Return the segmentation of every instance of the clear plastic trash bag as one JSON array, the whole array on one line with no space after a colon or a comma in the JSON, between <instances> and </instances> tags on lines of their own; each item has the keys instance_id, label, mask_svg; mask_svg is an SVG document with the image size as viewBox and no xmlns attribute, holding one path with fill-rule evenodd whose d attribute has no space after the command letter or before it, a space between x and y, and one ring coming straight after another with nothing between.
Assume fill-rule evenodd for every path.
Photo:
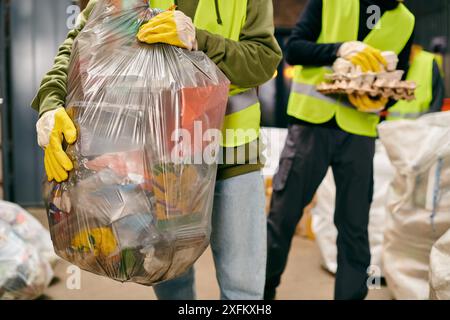
<instances>
[{"instance_id":1,"label":"clear plastic trash bag","mask_svg":"<svg viewBox=\"0 0 450 320\"><path fill-rule=\"evenodd\" d=\"M36 247L41 255L52 264L56 263L58 259L54 252L49 232L43 227L39 221L23 208L16 204L4 201L0 201L0 220L9 224L13 230L21 239L35 247Z\"/></svg>"},{"instance_id":2,"label":"clear plastic trash bag","mask_svg":"<svg viewBox=\"0 0 450 320\"><path fill-rule=\"evenodd\" d=\"M34 246L23 239L16 233L11 225L0 219L0 300L9 300L18 299L22 300L29 299L34 299L40 296L48 286L53 276L51 267L48 261L44 256L40 254L38 247Z\"/></svg>"},{"instance_id":3,"label":"clear plastic trash bag","mask_svg":"<svg viewBox=\"0 0 450 320\"><path fill-rule=\"evenodd\" d=\"M141 0L118 1L99 0L85 27L74 42L70 65L66 109L77 126L78 141L66 149L75 166L67 182L46 184L46 195L50 230L54 246L58 255L85 270L120 281L129 281L149 285L171 279L187 271L204 251L209 243L211 213L220 144L216 134L222 128L230 84L227 78L203 52L191 52L164 44L149 45L137 42L136 35L139 27L157 13Z\"/></svg>"}]
</instances>

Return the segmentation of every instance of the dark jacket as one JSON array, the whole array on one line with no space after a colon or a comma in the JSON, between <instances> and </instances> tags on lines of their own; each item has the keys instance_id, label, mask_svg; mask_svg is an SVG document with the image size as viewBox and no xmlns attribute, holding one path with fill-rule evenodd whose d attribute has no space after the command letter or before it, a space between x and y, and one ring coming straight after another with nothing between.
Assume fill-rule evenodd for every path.
<instances>
[{"instance_id":1,"label":"dark jacket","mask_svg":"<svg viewBox=\"0 0 450 320\"><path fill-rule=\"evenodd\" d=\"M440 112L442 109L443 104L445 96L445 87L444 80L442 76L441 71L437 62L435 61L434 60L433 69L433 76L432 80L433 82L432 86L433 90L433 94L432 103L431 101L429 112Z\"/></svg>"}]
</instances>

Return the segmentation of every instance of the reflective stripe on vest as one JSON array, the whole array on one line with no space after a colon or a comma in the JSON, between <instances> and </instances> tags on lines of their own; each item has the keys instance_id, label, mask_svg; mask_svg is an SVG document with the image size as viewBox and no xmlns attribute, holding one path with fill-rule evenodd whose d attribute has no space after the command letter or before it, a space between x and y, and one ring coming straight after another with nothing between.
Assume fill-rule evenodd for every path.
<instances>
[{"instance_id":1,"label":"reflective stripe on vest","mask_svg":"<svg viewBox=\"0 0 450 320\"><path fill-rule=\"evenodd\" d=\"M427 113L428 112L411 112L405 113L393 111L389 111L388 114L387 120L391 121L394 120L408 119L411 120L416 119Z\"/></svg>"},{"instance_id":2,"label":"reflective stripe on vest","mask_svg":"<svg viewBox=\"0 0 450 320\"><path fill-rule=\"evenodd\" d=\"M315 86L324 81L326 73L331 73L330 67L309 67L295 66L294 79L288 106L288 114L302 120L313 123L323 123L335 117L338 124L342 129L353 134L374 137L378 136L376 129L380 116L357 111L354 107L348 109L349 103L346 98L341 96L337 98L323 95L316 91ZM323 0L322 31L317 43L332 43L352 41L357 41L359 20L360 0L350 0L346 1L336 0ZM397 8L386 12L379 22L380 28L374 28L364 40L367 44L384 51L393 51L399 54L407 43L413 31L415 22L414 16L402 3Z\"/></svg>"},{"instance_id":3,"label":"reflective stripe on vest","mask_svg":"<svg viewBox=\"0 0 450 320\"><path fill-rule=\"evenodd\" d=\"M222 146L227 147L235 147L240 146L255 140L259 137L261 113L260 108L260 104L256 93L256 89L242 89L234 87L230 91L230 96L225 118L223 130L223 139ZM214 34L218 34L230 40L239 41L241 31L245 24L247 16L247 0L230 0L222 1L200 0L198 4L193 23L197 28L206 30ZM174 0L150 0L151 7L166 9L174 4ZM216 4L218 4L222 23L218 23L216 15Z\"/></svg>"},{"instance_id":4,"label":"reflective stripe on vest","mask_svg":"<svg viewBox=\"0 0 450 320\"><path fill-rule=\"evenodd\" d=\"M245 109L249 106L252 106L259 103L259 100L256 89L250 89L250 90L237 94L233 96L230 96L227 107L226 114L227 115L234 113L239 112Z\"/></svg>"},{"instance_id":5,"label":"reflective stripe on vest","mask_svg":"<svg viewBox=\"0 0 450 320\"><path fill-rule=\"evenodd\" d=\"M398 102L388 110L387 120L411 119L415 119L428 112L433 98L433 72L435 57L432 53L421 51L415 57L408 71L407 80L415 81L417 85L417 88L415 93L416 99L412 101L400 101Z\"/></svg>"},{"instance_id":6,"label":"reflective stripe on vest","mask_svg":"<svg viewBox=\"0 0 450 320\"><path fill-rule=\"evenodd\" d=\"M315 85L311 85L307 84L294 82L291 88L292 92L299 94L305 95L324 101L331 103L336 103L336 98L331 97L333 96L323 94L317 91ZM340 104L347 107L354 108L350 103L350 102L346 100L341 100L343 101L339 101Z\"/></svg>"}]
</instances>

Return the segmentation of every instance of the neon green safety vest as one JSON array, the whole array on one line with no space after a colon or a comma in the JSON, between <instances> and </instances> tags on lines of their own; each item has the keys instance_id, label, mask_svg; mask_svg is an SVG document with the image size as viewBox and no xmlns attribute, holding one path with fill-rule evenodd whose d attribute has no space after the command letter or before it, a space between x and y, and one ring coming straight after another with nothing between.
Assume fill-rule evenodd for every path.
<instances>
[{"instance_id":1,"label":"neon green safety vest","mask_svg":"<svg viewBox=\"0 0 450 320\"><path fill-rule=\"evenodd\" d=\"M256 88L248 89L243 89L234 87L230 90L230 94L223 129L223 140L222 145L225 147L237 147L253 141L259 137L261 113L259 101ZM218 34L230 40L239 41L241 31L246 21L247 15L247 0L233 0L221 1L217 3L221 14L222 24L218 22L215 13L216 8L214 0L200 0L196 12L194 19L194 24L197 28L206 30L214 34ZM174 4L174 0L149 0L151 8L167 9Z\"/></svg>"},{"instance_id":2,"label":"neon green safety vest","mask_svg":"<svg viewBox=\"0 0 450 320\"><path fill-rule=\"evenodd\" d=\"M434 54L423 51L417 54L412 63L408 72L407 80L415 81L417 85L416 93L416 99L412 101L400 101L390 108L388 112L387 120L411 119L415 119L428 112L433 98L433 71L435 56Z\"/></svg>"},{"instance_id":3,"label":"neon green safety vest","mask_svg":"<svg viewBox=\"0 0 450 320\"><path fill-rule=\"evenodd\" d=\"M325 74L332 72L330 68L323 67L295 66L294 79L288 106L288 115L312 123L318 124L326 122L335 117L340 128L352 134L373 137L377 136L376 127L380 120L379 115L360 112L351 106L341 97L337 99L320 93L316 90L316 85L324 81ZM323 0L322 30L317 43L337 43L357 40L360 12L360 0ZM415 23L415 17L402 3L396 9L385 12L378 23L363 42L382 51L393 51L399 54L403 49L412 35Z\"/></svg>"}]
</instances>

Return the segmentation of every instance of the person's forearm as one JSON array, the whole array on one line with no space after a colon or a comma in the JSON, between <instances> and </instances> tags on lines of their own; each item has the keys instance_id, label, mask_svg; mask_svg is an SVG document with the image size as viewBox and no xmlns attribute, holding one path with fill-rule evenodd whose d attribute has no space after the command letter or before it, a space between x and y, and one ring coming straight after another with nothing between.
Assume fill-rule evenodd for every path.
<instances>
[{"instance_id":1,"label":"person's forearm","mask_svg":"<svg viewBox=\"0 0 450 320\"><path fill-rule=\"evenodd\" d=\"M292 65L315 66L327 66L333 64L337 57L337 52L341 44L335 43L318 44L317 41L319 39L322 29L322 17L323 5L322 0L310 0L298 21L287 43L285 54L287 62Z\"/></svg>"},{"instance_id":2,"label":"person's forearm","mask_svg":"<svg viewBox=\"0 0 450 320\"><path fill-rule=\"evenodd\" d=\"M65 101L67 94L67 83L68 71L73 43L79 32L83 29L90 14L97 0L91 0L86 9L81 14L79 18L79 25L73 30L69 32L65 41L59 48L58 53L54 61L53 67L44 77L42 81L38 92L31 105L34 109L38 111L40 116L45 112L56 109L60 107L64 107Z\"/></svg>"},{"instance_id":3,"label":"person's forearm","mask_svg":"<svg viewBox=\"0 0 450 320\"><path fill-rule=\"evenodd\" d=\"M240 37L239 41L234 41L204 30L197 30L197 37L199 49L204 52L209 58L213 60L229 79L233 85L245 88L255 87L263 84L272 78L282 57L281 50L274 36L272 0L252 0L248 1L247 20Z\"/></svg>"},{"instance_id":4,"label":"person's forearm","mask_svg":"<svg viewBox=\"0 0 450 320\"><path fill-rule=\"evenodd\" d=\"M199 46L200 50L204 51L208 56L226 75L233 85L246 88L256 87L266 82L272 78L279 63L282 57L281 51L275 47L256 41L234 41L215 35L203 30L198 31Z\"/></svg>"},{"instance_id":5,"label":"person's forearm","mask_svg":"<svg viewBox=\"0 0 450 320\"><path fill-rule=\"evenodd\" d=\"M327 66L332 65L337 58L337 51L341 45L340 43L326 44L319 44L305 40L297 39L291 39L287 46L285 53L286 61L291 65L316 66Z\"/></svg>"}]
</instances>

